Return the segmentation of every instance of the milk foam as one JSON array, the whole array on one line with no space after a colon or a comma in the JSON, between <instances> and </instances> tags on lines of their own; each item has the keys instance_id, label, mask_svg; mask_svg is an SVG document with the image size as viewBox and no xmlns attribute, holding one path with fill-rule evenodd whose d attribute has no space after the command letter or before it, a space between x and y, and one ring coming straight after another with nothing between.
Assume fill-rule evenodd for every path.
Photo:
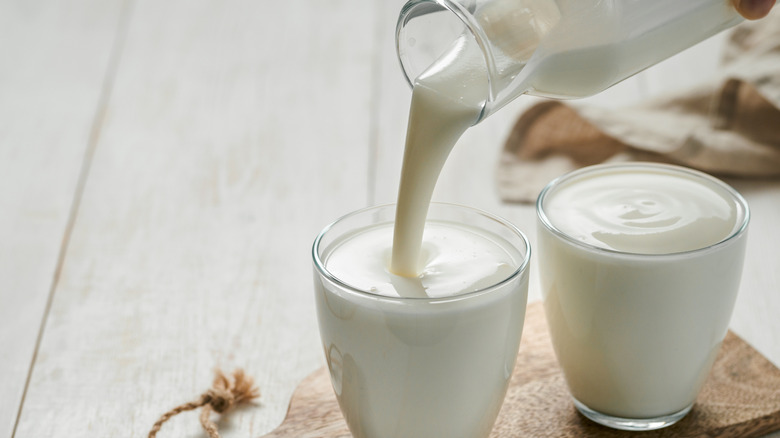
<instances>
[{"instance_id":1,"label":"milk foam","mask_svg":"<svg viewBox=\"0 0 780 438\"><path fill-rule=\"evenodd\" d=\"M662 169L634 168L616 170L607 168L601 172L570 178L544 197L544 211L554 227L573 238L598 247L632 253L659 254L689 251L716 244L731 235L741 221L741 212L728 191L717 183L697 180L684 173L671 173Z\"/></svg>"}]
</instances>

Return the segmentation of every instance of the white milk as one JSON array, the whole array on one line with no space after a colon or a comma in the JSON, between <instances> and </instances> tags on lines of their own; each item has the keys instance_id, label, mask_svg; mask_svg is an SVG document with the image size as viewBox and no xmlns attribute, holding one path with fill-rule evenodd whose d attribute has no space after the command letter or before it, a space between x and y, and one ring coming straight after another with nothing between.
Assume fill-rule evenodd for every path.
<instances>
[{"instance_id":1,"label":"white milk","mask_svg":"<svg viewBox=\"0 0 780 438\"><path fill-rule=\"evenodd\" d=\"M634 165L602 166L576 173L544 192L539 201L540 217L538 249L542 289L549 326L557 355L573 397L588 408L611 416L626 418L651 418L672 414L691 407L704 381L727 329L739 284L746 238L747 206L731 189L713 179L675 166Z\"/></svg>"},{"instance_id":2,"label":"white milk","mask_svg":"<svg viewBox=\"0 0 780 438\"><path fill-rule=\"evenodd\" d=\"M369 293L359 293L336 282L315 281L319 324L334 389L352 434L357 438L425 438L429 437L468 438L488 436L502 403L515 362L525 313L528 280L527 269L518 275L513 275L524 263L524 257L514 245L490 231L450 221L429 220L425 228L420 276L411 278L389 274L389 267L393 228L390 221L347 233L328 244L323 262L328 271L342 283ZM483 289L501 283L497 288Z\"/></svg>"}]
</instances>

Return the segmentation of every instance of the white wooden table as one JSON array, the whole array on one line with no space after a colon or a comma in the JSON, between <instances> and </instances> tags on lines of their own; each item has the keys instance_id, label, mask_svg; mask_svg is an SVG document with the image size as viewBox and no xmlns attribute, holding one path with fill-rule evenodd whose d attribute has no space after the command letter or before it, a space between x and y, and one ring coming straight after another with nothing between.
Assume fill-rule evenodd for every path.
<instances>
[{"instance_id":1,"label":"white wooden table","mask_svg":"<svg viewBox=\"0 0 780 438\"><path fill-rule=\"evenodd\" d=\"M410 94L394 57L393 32L401 0L272 1L226 0L0 0L0 438L144 436L159 414L208 388L214 368L244 367L256 380L264 395L256 406L239 410L218 424L225 437L260 437L281 423L296 383L323 364L312 300L310 244L321 227L343 213L371 204L394 201ZM732 328L775 363L780 365L780 181L730 181L748 198L753 212L747 261ZM474 206L508 217L535 239L533 207L501 204L495 193L493 175L498 153L515 117L533 99L523 97L466 134L445 168L434 198ZM597 104L622 106L670 87L694 83L716 66L721 39L716 37L590 100ZM203 437L194 414L182 414L164 427L161 436ZM533 279L530 299L539 299L538 285Z\"/></svg>"}]
</instances>

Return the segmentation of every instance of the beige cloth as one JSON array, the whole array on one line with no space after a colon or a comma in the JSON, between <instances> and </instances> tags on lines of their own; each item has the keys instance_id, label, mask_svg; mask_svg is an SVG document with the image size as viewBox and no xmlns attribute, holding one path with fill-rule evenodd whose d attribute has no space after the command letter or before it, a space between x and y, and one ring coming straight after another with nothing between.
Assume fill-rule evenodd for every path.
<instances>
[{"instance_id":1,"label":"beige cloth","mask_svg":"<svg viewBox=\"0 0 780 438\"><path fill-rule=\"evenodd\" d=\"M751 177L780 177L780 6L760 21L742 23L731 31L721 71L711 82L681 94L619 110L567 105L558 101L546 101L532 107L521 116L509 135L498 166L497 180L500 197L507 202L533 202L544 185L557 176L580 167L603 162L632 161L651 161L672 163L696 168L715 175Z\"/></svg>"}]
</instances>

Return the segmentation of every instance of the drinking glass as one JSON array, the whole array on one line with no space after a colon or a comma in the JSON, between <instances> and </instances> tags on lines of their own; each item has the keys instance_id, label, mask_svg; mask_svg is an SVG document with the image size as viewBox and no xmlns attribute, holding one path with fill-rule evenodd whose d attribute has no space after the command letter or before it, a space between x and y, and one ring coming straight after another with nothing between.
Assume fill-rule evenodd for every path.
<instances>
[{"instance_id":1,"label":"drinking glass","mask_svg":"<svg viewBox=\"0 0 780 438\"><path fill-rule=\"evenodd\" d=\"M437 223L464 226L497 243L511 254L516 264L506 278L472 292L438 298L387 297L354 287L328 271L328 257L343 242L373 228L392 226L395 213L395 205L372 207L349 214L328 225L317 237L313 245L314 285L317 312L322 344L336 397L351 432L357 438L401 437L405 438L454 437L472 438L488 436L501 406L516 359L526 309L530 247L523 233L506 221L486 213L462 206L433 203L430 207L426 224Z\"/></svg>"},{"instance_id":2,"label":"drinking glass","mask_svg":"<svg viewBox=\"0 0 780 438\"><path fill-rule=\"evenodd\" d=\"M675 166L648 164L596 165L576 171L553 181L543 190L537 201L539 267L543 301L554 348L575 405L582 414L600 424L624 430L650 430L672 425L689 412L709 372L728 327L740 282L749 218L748 204L736 191L724 183L703 173ZM736 218L733 230L720 241L690 250L657 254L625 252L593 245L561 230L555 222L562 219L547 207L562 188L612 175L618 172L654 172L660 175L678 175L711 190L732 206ZM625 208L622 214L640 226L646 225L655 218L644 219L637 210ZM641 197L658 189L649 183L631 202L653 204ZM586 211L592 215L601 207L589 204Z\"/></svg>"}]
</instances>

